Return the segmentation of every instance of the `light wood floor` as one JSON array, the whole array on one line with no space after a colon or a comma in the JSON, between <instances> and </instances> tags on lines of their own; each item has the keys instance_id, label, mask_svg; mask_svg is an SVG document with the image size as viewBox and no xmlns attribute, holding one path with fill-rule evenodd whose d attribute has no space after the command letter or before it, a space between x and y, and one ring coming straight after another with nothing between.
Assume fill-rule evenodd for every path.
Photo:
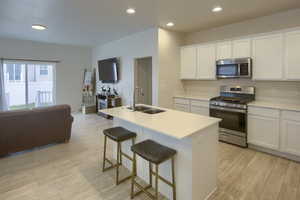
<instances>
[{"instance_id":1,"label":"light wood floor","mask_svg":"<svg viewBox=\"0 0 300 200\"><path fill-rule=\"evenodd\" d=\"M105 120L95 115L90 115L86 116L76 113L73 127L72 138L68 144L53 145L27 152L0 159L0 200L129 200L130 182L128 181L118 186L114 186L115 176L114 170L102 173L100 169L103 143L102 130L112 126L111 121ZM300 164L287 160L251 150L239 148L231 145L220 143L219 147L219 157L218 190L209 200L237 200L241 199L266 200L300 200ZM148 198L142 195L134 199L140 200ZM122 174L128 173L125 169Z\"/></svg>"}]
</instances>

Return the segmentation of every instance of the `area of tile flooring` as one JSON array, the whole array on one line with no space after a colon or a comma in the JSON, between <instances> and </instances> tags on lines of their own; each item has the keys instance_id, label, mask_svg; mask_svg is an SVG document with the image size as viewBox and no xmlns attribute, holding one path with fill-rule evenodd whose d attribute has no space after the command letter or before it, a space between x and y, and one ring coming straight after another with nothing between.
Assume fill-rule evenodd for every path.
<instances>
[{"instance_id":1,"label":"area of tile flooring","mask_svg":"<svg viewBox=\"0 0 300 200\"><path fill-rule=\"evenodd\" d=\"M118 186L114 184L115 172L111 171L103 173L100 169L101 163L103 143L102 130L112 126L112 122L104 119L96 115L90 115L74 114L75 120L73 126L72 137L69 143L65 144L52 145L0 159L0 200L130 200L130 180ZM300 200L300 164L287 160L251 150L239 148L231 145L219 143L219 157L218 190L209 200L229 200L250 199L257 200L261 199L272 200ZM138 200L147 199L144 195L134 198ZM125 169L122 174L128 173Z\"/></svg>"}]
</instances>

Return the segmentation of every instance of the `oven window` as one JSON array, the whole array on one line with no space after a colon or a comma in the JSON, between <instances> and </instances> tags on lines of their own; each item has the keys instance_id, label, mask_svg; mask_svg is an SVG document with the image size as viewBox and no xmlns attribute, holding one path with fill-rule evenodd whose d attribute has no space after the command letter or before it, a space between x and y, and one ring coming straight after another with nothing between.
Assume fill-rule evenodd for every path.
<instances>
[{"instance_id":1,"label":"oven window","mask_svg":"<svg viewBox=\"0 0 300 200\"><path fill-rule=\"evenodd\" d=\"M217 68L217 74L220 76L237 76L238 72L237 67L237 65L218 65Z\"/></svg>"},{"instance_id":2,"label":"oven window","mask_svg":"<svg viewBox=\"0 0 300 200\"><path fill-rule=\"evenodd\" d=\"M225 111L222 111L214 109L210 109L210 116L222 119L222 120L219 125L220 125L220 128L223 128L236 131L242 132L246 132L246 118L247 118L245 113L241 113Z\"/></svg>"}]
</instances>

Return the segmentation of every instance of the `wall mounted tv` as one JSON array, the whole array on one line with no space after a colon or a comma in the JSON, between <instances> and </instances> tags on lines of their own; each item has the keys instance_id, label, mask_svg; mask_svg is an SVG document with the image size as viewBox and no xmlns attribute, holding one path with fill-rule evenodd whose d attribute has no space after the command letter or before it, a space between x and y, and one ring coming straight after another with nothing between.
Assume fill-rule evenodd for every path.
<instances>
[{"instance_id":1,"label":"wall mounted tv","mask_svg":"<svg viewBox=\"0 0 300 200\"><path fill-rule=\"evenodd\" d=\"M119 63L117 58L109 58L111 59L99 60L98 62L98 66L99 80L103 83L115 83L119 80L118 73Z\"/></svg>"}]
</instances>

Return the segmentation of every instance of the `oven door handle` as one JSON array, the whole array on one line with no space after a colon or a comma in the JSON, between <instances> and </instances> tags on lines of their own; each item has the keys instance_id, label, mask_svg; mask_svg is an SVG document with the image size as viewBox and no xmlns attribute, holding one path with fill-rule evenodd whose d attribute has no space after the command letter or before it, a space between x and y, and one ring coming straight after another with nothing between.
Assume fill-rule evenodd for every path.
<instances>
[{"instance_id":1,"label":"oven door handle","mask_svg":"<svg viewBox=\"0 0 300 200\"><path fill-rule=\"evenodd\" d=\"M211 109L223 111L233 112L240 113L246 113L246 110L241 110L228 108L213 106L211 104L210 109Z\"/></svg>"}]
</instances>

